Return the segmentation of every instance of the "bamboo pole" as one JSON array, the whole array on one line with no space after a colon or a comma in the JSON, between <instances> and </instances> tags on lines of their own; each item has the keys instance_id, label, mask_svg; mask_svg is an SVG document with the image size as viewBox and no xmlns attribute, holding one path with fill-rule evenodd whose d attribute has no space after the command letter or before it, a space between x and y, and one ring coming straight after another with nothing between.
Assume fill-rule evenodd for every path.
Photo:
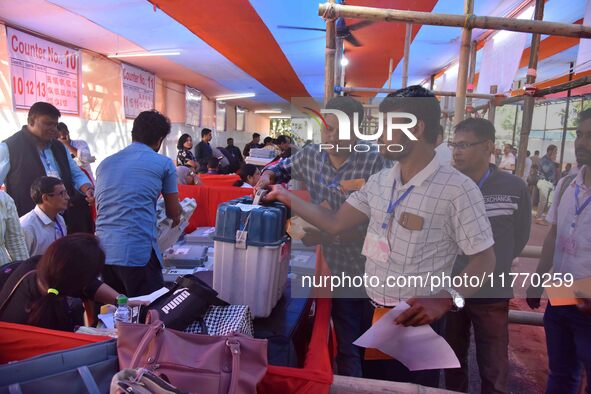
<instances>
[{"instance_id":1,"label":"bamboo pole","mask_svg":"<svg viewBox=\"0 0 591 394\"><path fill-rule=\"evenodd\" d=\"M357 92L374 93L391 93L397 91L398 89L371 88L364 87L337 87L336 90L340 92L351 93ZM471 93L473 94L467 94L465 95L474 98L491 100L497 97L493 94ZM433 91L433 94L437 96L448 97L455 97L457 92L445 91Z\"/></svg>"},{"instance_id":2,"label":"bamboo pole","mask_svg":"<svg viewBox=\"0 0 591 394\"><path fill-rule=\"evenodd\" d=\"M330 394L365 394L386 393L409 394L423 393L424 394L451 394L456 392L437 388L433 388L410 383L396 382L362 378L351 377L338 375L334 375L330 390Z\"/></svg>"},{"instance_id":3,"label":"bamboo pole","mask_svg":"<svg viewBox=\"0 0 591 394\"><path fill-rule=\"evenodd\" d=\"M510 310L508 318L509 318L509 323L516 324L528 325L537 326L543 326L543 319L544 313L527 311Z\"/></svg>"},{"instance_id":4,"label":"bamboo pole","mask_svg":"<svg viewBox=\"0 0 591 394\"><path fill-rule=\"evenodd\" d=\"M586 85L591 84L591 76L586 76L581 78L550 87L543 89L538 90L535 95L537 97L545 96L546 95L574 89L578 87Z\"/></svg>"},{"instance_id":5,"label":"bamboo pole","mask_svg":"<svg viewBox=\"0 0 591 394\"><path fill-rule=\"evenodd\" d=\"M336 41L335 18L327 14L326 27L326 38L325 61L325 75L324 98L325 105L334 95L335 77L335 55ZM328 5L334 5L334 0L329 0Z\"/></svg>"},{"instance_id":6,"label":"bamboo pole","mask_svg":"<svg viewBox=\"0 0 591 394\"><path fill-rule=\"evenodd\" d=\"M468 87L467 93L473 93L475 89L474 83L475 77L476 61L477 47L477 43L474 39L471 44L470 51L470 55L468 77L468 84L467 89ZM473 101L471 96L467 96L466 102L468 107L472 108L472 103ZM476 112L474 111L468 115L471 116Z\"/></svg>"},{"instance_id":7,"label":"bamboo pole","mask_svg":"<svg viewBox=\"0 0 591 394\"><path fill-rule=\"evenodd\" d=\"M522 123L520 135L519 148L515 174L519 177L523 176L527 148L532 122L535 103L535 97L528 95L524 97L524 105ZM526 87L535 83L538 58L538 53L540 45L540 34L533 34L532 37L530 51L530 56L526 81ZM534 20L539 21L543 19L545 0L536 0L534 15Z\"/></svg>"},{"instance_id":8,"label":"bamboo pole","mask_svg":"<svg viewBox=\"0 0 591 394\"><path fill-rule=\"evenodd\" d=\"M591 26L550 22L538 20L533 21L509 18L471 15L467 19L466 15L442 14L370 7L323 3L319 5L318 15L323 16L327 10L329 14L335 17L342 17L375 21L398 22L410 22L414 24L459 27L467 26L472 29L501 30L552 35L557 36L584 38L591 38Z\"/></svg>"},{"instance_id":9,"label":"bamboo pole","mask_svg":"<svg viewBox=\"0 0 591 394\"><path fill-rule=\"evenodd\" d=\"M412 26L411 22L406 24L406 29L404 49L404 55L402 75L402 88L406 88L408 85L408 70L409 62L410 44L412 32Z\"/></svg>"},{"instance_id":10,"label":"bamboo pole","mask_svg":"<svg viewBox=\"0 0 591 394\"><path fill-rule=\"evenodd\" d=\"M389 64L388 81L388 89L391 89L391 82L393 70L394 61L393 58L390 58ZM344 86L343 84L340 86Z\"/></svg>"},{"instance_id":11,"label":"bamboo pole","mask_svg":"<svg viewBox=\"0 0 591 394\"><path fill-rule=\"evenodd\" d=\"M564 160L564 155L566 136L568 125L570 105L571 90L570 88L567 92L566 104L565 113L562 136L561 141L560 159L559 166L561 172L562 172ZM572 81L574 70L574 63L570 61L569 74L569 81Z\"/></svg>"},{"instance_id":12,"label":"bamboo pole","mask_svg":"<svg viewBox=\"0 0 591 394\"><path fill-rule=\"evenodd\" d=\"M435 78L435 74L432 74L430 78L430 90L433 90L434 88Z\"/></svg>"},{"instance_id":13,"label":"bamboo pole","mask_svg":"<svg viewBox=\"0 0 591 394\"><path fill-rule=\"evenodd\" d=\"M341 61L344 56L344 39L335 36L335 58L334 62L335 78L335 86L338 80L339 85L344 86L344 77L345 69L341 65ZM333 93L334 95L334 90Z\"/></svg>"},{"instance_id":14,"label":"bamboo pole","mask_svg":"<svg viewBox=\"0 0 591 394\"><path fill-rule=\"evenodd\" d=\"M454 126L465 119L466 94L468 71L470 56L470 49L472 33L472 29L466 24L462 29L460 53L458 63L458 72L456 90L454 114ZM464 11L466 15L466 21L469 21L469 16L473 13L474 7L474 0L465 0L464 5Z\"/></svg>"},{"instance_id":15,"label":"bamboo pole","mask_svg":"<svg viewBox=\"0 0 591 394\"><path fill-rule=\"evenodd\" d=\"M488 112L487 117L488 115L488 119L494 126L496 111L496 105L494 100L490 100L488 104ZM495 94L497 93L498 87L497 85L492 85L490 88L490 93L494 95Z\"/></svg>"}]
</instances>

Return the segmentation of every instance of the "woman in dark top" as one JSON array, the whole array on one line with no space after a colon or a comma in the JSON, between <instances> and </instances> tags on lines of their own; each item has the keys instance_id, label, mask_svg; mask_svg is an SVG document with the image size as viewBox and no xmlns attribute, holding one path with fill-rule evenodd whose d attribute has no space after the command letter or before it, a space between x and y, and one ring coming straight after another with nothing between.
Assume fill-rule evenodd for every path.
<instances>
[{"instance_id":1,"label":"woman in dark top","mask_svg":"<svg viewBox=\"0 0 591 394\"><path fill-rule=\"evenodd\" d=\"M177 159L177 166L184 166L192 168L195 170L198 166L194 156L192 152L193 145L192 141L192 137L188 134L183 134L179 139L177 145L178 152Z\"/></svg>"},{"instance_id":2,"label":"woman in dark top","mask_svg":"<svg viewBox=\"0 0 591 394\"><path fill-rule=\"evenodd\" d=\"M93 299L105 303L113 303L118 295L114 290L97 279L105 261L105 255L100 246L97 238L90 234L78 233L58 239L51 244L43 256L35 256L23 262L10 276L0 292L0 320L10 322L66 331L73 331L82 319L81 308L75 309L71 307L76 298Z\"/></svg>"}]
</instances>

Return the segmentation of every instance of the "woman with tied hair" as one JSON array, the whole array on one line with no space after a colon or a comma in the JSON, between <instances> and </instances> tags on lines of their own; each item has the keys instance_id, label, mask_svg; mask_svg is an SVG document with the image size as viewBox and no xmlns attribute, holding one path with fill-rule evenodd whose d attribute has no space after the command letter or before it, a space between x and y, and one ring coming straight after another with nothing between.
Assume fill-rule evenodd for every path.
<instances>
[{"instance_id":1,"label":"woman with tied hair","mask_svg":"<svg viewBox=\"0 0 591 394\"><path fill-rule=\"evenodd\" d=\"M245 164L239 169L238 174L241 179L235 182L234 186L245 188L253 188L257 183L260 177L261 172L255 165L251 164Z\"/></svg>"},{"instance_id":2,"label":"woman with tied hair","mask_svg":"<svg viewBox=\"0 0 591 394\"><path fill-rule=\"evenodd\" d=\"M178 153L176 162L177 166L184 166L193 168L194 171L199 167L192 152L193 145L192 138L189 134L183 134L179 139L177 145Z\"/></svg>"},{"instance_id":3,"label":"woman with tied hair","mask_svg":"<svg viewBox=\"0 0 591 394\"><path fill-rule=\"evenodd\" d=\"M43 255L33 257L23 262L10 276L0 292L0 320L10 322L66 331L74 331L77 325L81 325L83 320L83 308L74 308L76 299L94 299L100 303L116 303L117 292L97 278L105 263L105 255L96 236L83 233L77 233L59 239L52 243Z\"/></svg>"}]
</instances>

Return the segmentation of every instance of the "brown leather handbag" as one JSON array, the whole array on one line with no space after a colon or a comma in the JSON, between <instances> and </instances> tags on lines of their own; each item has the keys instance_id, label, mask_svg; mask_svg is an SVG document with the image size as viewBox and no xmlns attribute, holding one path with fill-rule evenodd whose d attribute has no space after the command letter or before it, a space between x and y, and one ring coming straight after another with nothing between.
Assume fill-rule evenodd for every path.
<instances>
[{"instance_id":1,"label":"brown leather handbag","mask_svg":"<svg viewBox=\"0 0 591 394\"><path fill-rule=\"evenodd\" d=\"M160 320L156 320L149 324L119 323L117 346L120 368L145 368L172 384L180 390L191 393L236 394L256 393L256 387L265 374L267 367L267 341L248 337L240 334L225 336L211 336L187 333L165 328Z\"/></svg>"}]
</instances>

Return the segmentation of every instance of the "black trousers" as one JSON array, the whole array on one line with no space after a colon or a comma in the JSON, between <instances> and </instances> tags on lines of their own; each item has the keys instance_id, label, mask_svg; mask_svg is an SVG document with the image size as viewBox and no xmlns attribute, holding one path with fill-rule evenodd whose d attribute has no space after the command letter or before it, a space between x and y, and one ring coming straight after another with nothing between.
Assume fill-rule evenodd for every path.
<instances>
[{"instance_id":1,"label":"black trousers","mask_svg":"<svg viewBox=\"0 0 591 394\"><path fill-rule=\"evenodd\" d=\"M161 266L154 250L153 249L150 258L146 265L142 267L132 267L113 265L105 265L102 274L103 281L120 293L130 297L134 297L149 294L163 287L164 283Z\"/></svg>"}]
</instances>

